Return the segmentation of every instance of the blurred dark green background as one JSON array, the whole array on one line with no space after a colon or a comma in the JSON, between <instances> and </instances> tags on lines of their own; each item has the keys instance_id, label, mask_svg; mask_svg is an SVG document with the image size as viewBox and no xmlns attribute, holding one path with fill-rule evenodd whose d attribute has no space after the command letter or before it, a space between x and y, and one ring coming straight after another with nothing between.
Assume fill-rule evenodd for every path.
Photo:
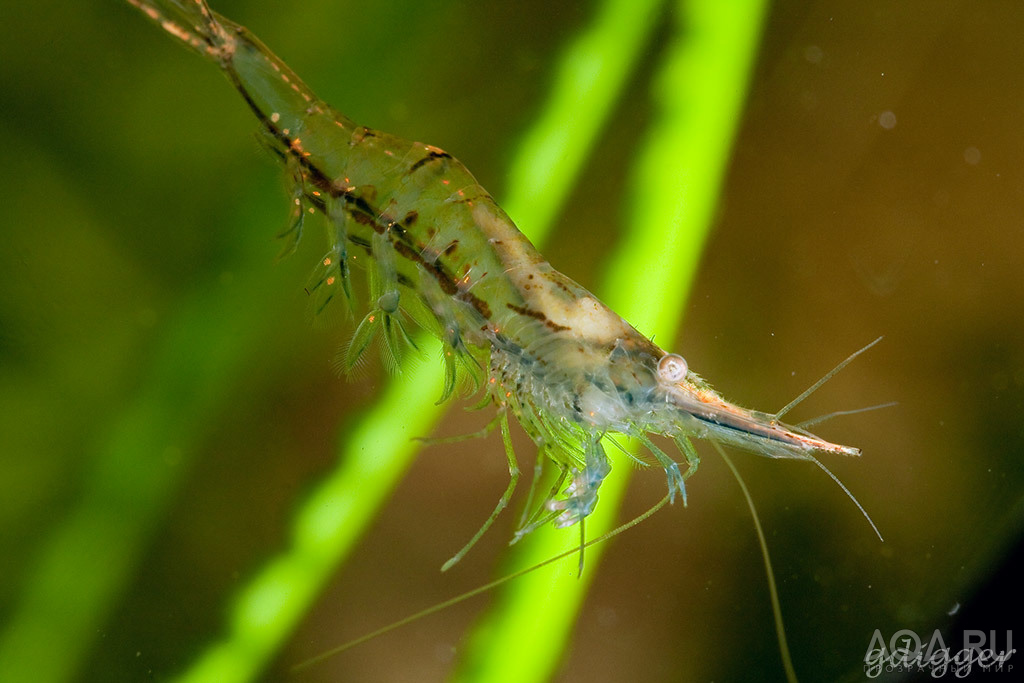
<instances>
[{"instance_id":1,"label":"blurred dark green background","mask_svg":"<svg viewBox=\"0 0 1024 683\"><path fill-rule=\"evenodd\" d=\"M0 11L9 36L0 43L0 123L5 144L0 174L0 639L25 618L25 601L53 538L75 527L123 538L125 569L91 614L72 681L165 680L184 670L221 629L229 596L283 544L292 510L333 461L335 447L382 383L378 368L348 383L332 374L330 360L350 329L309 325L303 284L323 244L314 226L295 257L274 264L288 210L281 172L255 141L251 114L215 69L172 43L123 3L7 3ZM1014 2L781 2L772 7L716 225L686 314L680 352L729 399L775 411L850 352L881 334L886 340L800 407L799 417L890 401L899 406L821 425L822 436L863 448L861 460L827 462L864 504L887 539L880 544L852 504L813 466L736 456L763 514L798 673L806 680L856 679L871 633L948 628L1021 535L1024 415L1024 83L1024 9ZM214 8L252 29L324 98L359 122L443 147L458 156L501 201L506 164L551 80L549 64L591 15L589 3L391 2L223 2ZM685 510L676 506L613 542L581 618L559 680L781 680L759 552L741 495L722 462L708 449ZM489 579L516 520L507 514L456 569L442 576L437 569L484 520L508 480L500 445L493 439L428 449L270 673L276 679L294 662ZM648 80L670 33L667 20L594 154L545 254L556 268L593 287L613 250L624 209L623 180L649 116ZM349 652L304 676L310 680L441 680L485 599L477 599ZM85 545L60 565L68 599L32 616L40 629L76 608L76 577L109 561ZM626 512L637 514L663 494L664 475L648 471L636 478ZM438 433L458 434L478 429L485 416L454 409ZM209 347L182 352L181 336L199 329ZM1010 628L984 612L966 628ZM116 457L155 443L144 464ZM41 663L63 645L39 640Z\"/></svg>"}]
</instances>

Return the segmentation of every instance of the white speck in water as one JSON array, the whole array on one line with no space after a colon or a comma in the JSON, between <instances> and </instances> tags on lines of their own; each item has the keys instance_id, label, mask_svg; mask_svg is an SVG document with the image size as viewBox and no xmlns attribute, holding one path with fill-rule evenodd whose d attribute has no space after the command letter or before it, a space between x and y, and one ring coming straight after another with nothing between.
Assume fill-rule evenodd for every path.
<instances>
[{"instance_id":1,"label":"white speck in water","mask_svg":"<svg viewBox=\"0 0 1024 683\"><path fill-rule=\"evenodd\" d=\"M958 613L958 612L960 608L960 603L958 602L957 601L947 613L948 616L952 616Z\"/></svg>"},{"instance_id":2,"label":"white speck in water","mask_svg":"<svg viewBox=\"0 0 1024 683\"><path fill-rule=\"evenodd\" d=\"M823 58L823 51L819 46L813 45L809 45L804 50L804 59L811 64L820 64Z\"/></svg>"},{"instance_id":3,"label":"white speck in water","mask_svg":"<svg viewBox=\"0 0 1024 683\"><path fill-rule=\"evenodd\" d=\"M972 165L977 165L981 159L981 152L977 147L969 146L964 151L963 155L966 162Z\"/></svg>"},{"instance_id":4,"label":"white speck in water","mask_svg":"<svg viewBox=\"0 0 1024 683\"><path fill-rule=\"evenodd\" d=\"M892 130L896 125L897 121L896 116L892 111L887 110L880 113L878 117L878 122L880 126L887 130Z\"/></svg>"}]
</instances>

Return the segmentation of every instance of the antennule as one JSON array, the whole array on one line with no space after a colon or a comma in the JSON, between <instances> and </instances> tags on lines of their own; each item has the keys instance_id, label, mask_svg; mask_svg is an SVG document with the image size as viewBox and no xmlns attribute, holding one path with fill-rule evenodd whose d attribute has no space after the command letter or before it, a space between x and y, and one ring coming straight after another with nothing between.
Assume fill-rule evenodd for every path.
<instances>
[{"instance_id":1,"label":"antennule","mask_svg":"<svg viewBox=\"0 0 1024 683\"><path fill-rule=\"evenodd\" d=\"M881 341L883 337L881 336L852 354L827 373L824 376L775 414L776 419L780 418L805 399L845 367L857 357Z\"/></svg>"}]
</instances>

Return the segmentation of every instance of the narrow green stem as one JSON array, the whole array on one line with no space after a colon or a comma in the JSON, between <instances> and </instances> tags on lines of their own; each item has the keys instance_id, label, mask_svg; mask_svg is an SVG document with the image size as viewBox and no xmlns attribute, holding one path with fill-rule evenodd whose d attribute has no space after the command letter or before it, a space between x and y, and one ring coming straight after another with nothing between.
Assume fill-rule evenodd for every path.
<instances>
[{"instance_id":1,"label":"narrow green stem","mask_svg":"<svg viewBox=\"0 0 1024 683\"><path fill-rule=\"evenodd\" d=\"M756 52L765 3L760 0L725 2L695 0L676 2L676 33L654 82L652 96L658 113L633 168L629 221L601 291L602 299L644 332L665 340L673 339L711 222ZM490 613L478 624L454 678L458 681L544 681L551 678L563 656L578 612L605 546L588 549L586 574L577 579L573 561L558 563L505 586ZM588 532L599 535L612 528L631 470L620 457L615 469L602 486L599 505L588 521ZM532 565L577 543L574 535L547 528L537 530L518 546L514 566Z\"/></svg>"}]
</instances>

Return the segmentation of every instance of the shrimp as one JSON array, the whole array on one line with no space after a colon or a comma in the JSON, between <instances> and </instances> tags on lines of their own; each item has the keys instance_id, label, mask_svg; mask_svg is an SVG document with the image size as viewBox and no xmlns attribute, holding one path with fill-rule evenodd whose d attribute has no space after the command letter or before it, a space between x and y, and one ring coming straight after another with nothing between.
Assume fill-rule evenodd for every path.
<instances>
[{"instance_id":1,"label":"shrimp","mask_svg":"<svg viewBox=\"0 0 1024 683\"><path fill-rule=\"evenodd\" d=\"M457 563L508 504L519 476L508 432L511 415L563 475L530 524L524 523L517 537L548 521L561 528L579 524L596 508L600 486L612 469L602 441L613 434L635 438L647 451L634 457L642 464L659 466L666 474L669 501L686 500L685 482L696 472L700 460L691 439L705 439L768 457L812 461L831 475L817 455L859 456L860 449L829 442L780 418L835 372L831 373L781 411L772 414L746 409L724 399L677 354L662 349L575 281L552 268L462 164L442 149L358 125L325 103L247 29L211 11L204 0L127 0L171 35L218 65L259 121L265 140L294 176L292 245L301 238L303 216L309 207L323 214L329 221L329 250L320 260L308 289L319 312L340 298L353 307L352 265L366 267L370 304L338 364L350 371L373 342L381 345L390 366L397 368L406 346L416 347L410 326L421 326L441 339L446 373L441 400L451 397L463 376L497 408L512 480L482 529L443 568ZM685 469L651 439L665 437L680 451Z\"/></svg>"},{"instance_id":2,"label":"shrimp","mask_svg":"<svg viewBox=\"0 0 1024 683\"><path fill-rule=\"evenodd\" d=\"M262 136L292 178L292 220L284 235L289 253L302 237L305 215L319 211L328 224L328 250L319 260L306 290L317 314L342 304L357 311L352 274L365 269L370 303L336 363L343 372L358 367L371 345L379 346L388 369L399 370L405 350L418 347L417 326L441 339L444 373L440 404L463 387L482 394L481 407L495 405L498 414L481 434L500 427L510 474L508 486L488 518L469 542L442 566L442 572L461 560L509 504L520 474L510 435L510 422L518 422L537 445L537 466L514 542L542 526L579 527L579 547L445 602L308 660L299 669L578 551L582 573L584 549L635 525L678 497L686 504L686 483L700 465L693 439L707 439L740 478L721 445L729 445L764 456L809 461L824 470L852 499L878 534L868 514L818 458L823 455L859 456L859 449L825 441L804 428L831 416L787 426L781 418L875 341L858 351L780 411L771 413L748 410L725 400L678 355L660 348L592 294L550 266L462 164L436 146L404 140L357 124L328 106L246 29L211 11L204 0L127 0L171 35L218 65L258 119ZM646 451L628 454L640 464L658 466L665 474L669 490L660 502L632 521L589 542L583 533L613 466L604 448L620 435L630 437ZM761 545L776 619L776 632L788 680L795 680L766 544L750 495L740 479ZM544 467L557 468L556 485L531 508ZM683 458L680 463L655 442L672 441Z\"/></svg>"}]
</instances>

